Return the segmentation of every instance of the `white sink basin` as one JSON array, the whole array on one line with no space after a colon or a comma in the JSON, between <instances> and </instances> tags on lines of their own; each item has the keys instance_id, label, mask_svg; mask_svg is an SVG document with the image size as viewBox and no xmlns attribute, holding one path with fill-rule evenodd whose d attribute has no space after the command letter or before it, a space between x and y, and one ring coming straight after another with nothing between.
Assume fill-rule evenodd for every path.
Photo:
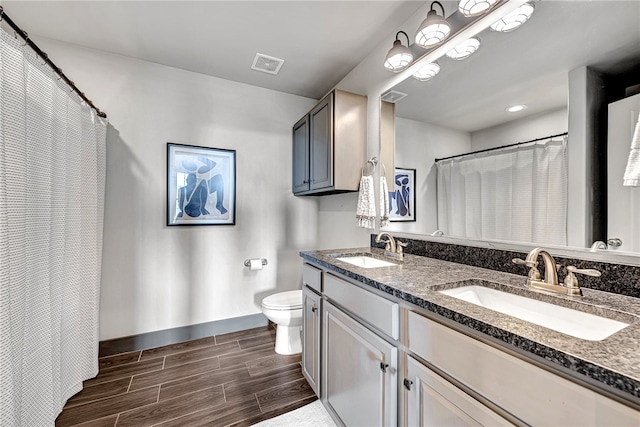
<instances>
[{"instance_id":1,"label":"white sink basin","mask_svg":"<svg viewBox=\"0 0 640 427\"><path fill-rule=\"evenodd\" d=\"M600 341L630 325L625 323L533 299L485 287L472 285L441 291L439 292L507 315L508 315L581 339L592 341Z\"/></svg>"},{"instance_id":2,"label":"white sink basin","mask_svg":"<svg viewBox=\"0 0 640 427\"><path fill-rule=\"evenodd\" d=\"M398 265L393 263L375 258L361 255L362 256L357 256L339 257L335 259L345 262L364 268L373 268L393 266Z\"/></svg>"}]
</instances>

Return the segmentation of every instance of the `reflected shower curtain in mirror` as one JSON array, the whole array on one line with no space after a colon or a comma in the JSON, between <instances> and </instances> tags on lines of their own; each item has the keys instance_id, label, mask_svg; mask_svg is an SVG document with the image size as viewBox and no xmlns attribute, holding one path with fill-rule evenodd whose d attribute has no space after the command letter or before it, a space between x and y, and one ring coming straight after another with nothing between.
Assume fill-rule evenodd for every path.
<instances>
[{"instance_id":1,"label":"reflected shower curtain in mirror","mask_svg":"<svg viewBox=\"0 0 640 427\"><path fill-rule=\"evenodd\" d=\"M559 139L549 140L444 160L437 163L438 228L444 231L446 235L483 239L491 239L543 244L567 245L567 169L566 136Z\"/></svg>"},{"instance_id":2,"label":"reflected shower curtain in mirror","mask_svg":"<svg viewBox=\"0 0 640 427\"><path fill-rule=\"evenodd\" d=\"M106 159L105 152L106 124L26 46L0 29L0 426L52 426L67 399L82 389L82 381L97 375L99 286L101 266L104 192Z\"/></svg>"}]
</instances>

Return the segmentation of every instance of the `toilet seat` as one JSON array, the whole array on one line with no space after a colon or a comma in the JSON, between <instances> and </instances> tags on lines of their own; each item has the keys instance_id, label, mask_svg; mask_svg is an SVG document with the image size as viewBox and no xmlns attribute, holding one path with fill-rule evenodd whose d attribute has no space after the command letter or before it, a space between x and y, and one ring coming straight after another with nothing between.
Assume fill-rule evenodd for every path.
<instances>
[{"instance_id":1,"label":"toilet seat","mask_svg":"<svg viewBox=\"0 0 640 427\"><path fill-rule=\"evenodd\" d=\"M263 299L262 303L262 307L273 310L293 310L302 308L302 294L301 290L295 290L293 291L289 291L273 294Z\"/></svg>"}]
</instances>

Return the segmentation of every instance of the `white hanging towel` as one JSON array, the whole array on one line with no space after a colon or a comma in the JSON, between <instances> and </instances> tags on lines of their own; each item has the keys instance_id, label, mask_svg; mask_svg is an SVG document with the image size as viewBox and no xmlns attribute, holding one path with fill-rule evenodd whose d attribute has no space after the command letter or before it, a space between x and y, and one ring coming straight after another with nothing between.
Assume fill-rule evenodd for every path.
<instances>
[{"instance_id":1,"label":"white hanging towel","mask_svg":"<svg viewBox=\"0 0 640 427\"><path fill-rule=\"evenodd\" d=\"M388 187L386 178L383 174L380 178L380 228L385 227L389 225L389 200Z\"/></svg>"},{"instance_id":2,"label":"white hanging towel","mask_svg":"<svg viewBox=\"0 0 640 427\"><path fill-rule=\"evenodd\" d=\"M360 183L356 216L359 228L360 227L371 229L375 227L376 210L375 205L374 182L372 176L362 176Z\"/></svg>"},{"instance_id":3,"label":"white hanging towel","mask_svg":"<svg viewBox=\"0 0 640 427\"><path fill-rule=\"evenodd\" d=\"M640 187L640 114L638 118L632 139L629 157L623 178L623 186Z\"/></svg>"}]
</instances>

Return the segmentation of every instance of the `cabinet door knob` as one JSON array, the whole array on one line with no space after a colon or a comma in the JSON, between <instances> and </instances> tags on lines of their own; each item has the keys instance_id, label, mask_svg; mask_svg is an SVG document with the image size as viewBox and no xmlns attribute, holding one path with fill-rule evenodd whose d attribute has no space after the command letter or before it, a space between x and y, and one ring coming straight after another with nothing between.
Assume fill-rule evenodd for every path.
<instances>
[{"instance_id":1,"label":"cabinet door knob","mask_svg":"<svg viewBox=\"0 0 640 427\"><path fill-rule=\"evenodd\" d=\"M316 311L317 313L317 307L314 305L311 309L311 311L315 313Z\"/></svg>"},{"instance_id":2,"label":"cabinet door knob","mask_svg":"<svg viewBox=\"0 0 640 427\"><path fill-rule=\"evenodd\" d=\"M390 365L383 362L380 362L380 368L383 373L386 373L387 369L389 366Z\"/></svg>"},{"instance_id":3,"label":"cabinet door knob","mask_svg":"<svg viewBox=\"0 0 640 427\"><path fill-rule=\"evenodd\" d=\"M413 383L414 382L410 380L405 378L403 381L404 387L408 390L410 391Z\"/></svg>"}]
</instances>

